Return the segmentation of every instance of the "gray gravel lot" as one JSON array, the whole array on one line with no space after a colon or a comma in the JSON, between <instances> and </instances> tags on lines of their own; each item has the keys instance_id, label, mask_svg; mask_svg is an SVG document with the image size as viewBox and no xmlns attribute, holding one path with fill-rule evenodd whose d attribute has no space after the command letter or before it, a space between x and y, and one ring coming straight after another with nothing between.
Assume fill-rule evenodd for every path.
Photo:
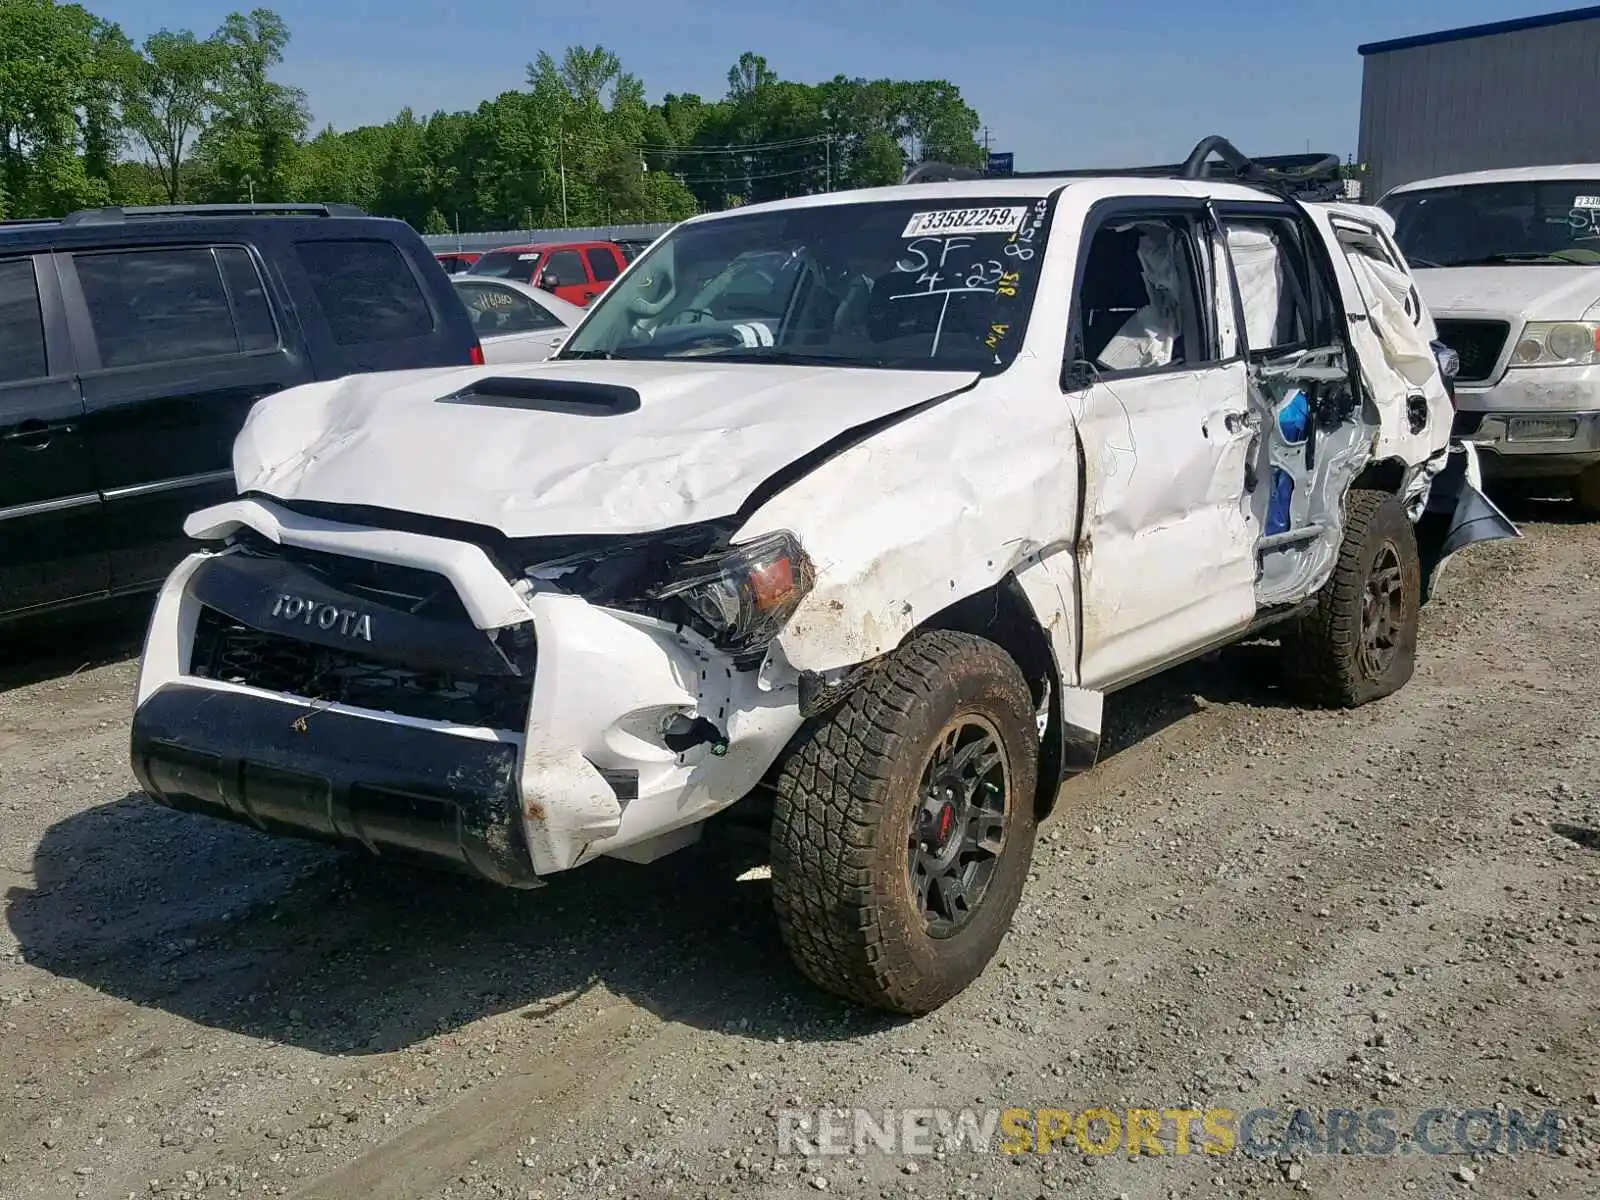
<instances>
[{"instance_id":1,"label":"gray gravel lot","mask_svg":"<svg viewBox=\"0 0 1600 1200\"><path fill-rule=\"evenodd\" d=\"M857 1012L809 990L787 964L772 925L759 850L711 844L648 867L599 863L529 894L403 870L159 809L136 795L125 744L139 628L132 618L0 640L0 1199L279 1196L405 1198L830 1194L873 1197L1600 1196L1600 531L1551 504L1518 509L1526 538L1474 549L1454 563L1424 621L1422 664L1399 697L1349 714L1287 708L1273 690L1268 647L1243 646L1112 699L1113 744L1099 768L1069 786L1043 832L1034 874L1002 956L969 992L932 1017L908 1023ZM1560 1110L1560 1152L1292 1156L1083 1154L779 1155L778 1112L821 1105L1375 1109L1409 1118L1430 1108Z\"/></svg>"}]
</instances>

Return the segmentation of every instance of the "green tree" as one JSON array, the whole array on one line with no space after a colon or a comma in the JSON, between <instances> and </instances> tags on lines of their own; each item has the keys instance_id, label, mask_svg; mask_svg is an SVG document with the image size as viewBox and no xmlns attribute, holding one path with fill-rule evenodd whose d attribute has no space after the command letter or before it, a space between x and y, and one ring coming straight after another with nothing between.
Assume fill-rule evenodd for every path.
<instances>
[{"instance_id":1,"label":"green tree","mask_svg":"<svg viewBox=\"0 0 1600 1200\"><path fill-rule=\"evenodd\" d=\"M226 50L215 41L197 39L192 32L162 30L145 39L140 57L129 72L122 94L122 109L127 128L148 155L160 177L168 201L176 204L183 196L184 171L192 149L215 114L226 61Z\"/></svg>"},{"instance_id":2,"label":"green tree","mask_svg":"<svg viewBox=\"0 0 1600 1200\"><path fill-rule=\"evenodd\" d=\"M118 138L115 107L116 85L130 58L127 43L120 30L77 4L59 4L51 0L0 0L0 215L53 215L74 207L105 202L109 194L109 177Z\"/></svg>"},{"instance_id":3,"label":"green tree","mask_svg":"<svg viewBox=\"0 0 1600 1200\"><path fill-rule=\"evenodd\" d=\"M295 187L294 174L299 147L309 124L309 112L304 92L271 80L269 72L281 63L291 35L284 20L270 9L258 8L248 14L230 13L212 39L222 59L215 98L215 118L200 136L196 157L206 159L219 200L288 200Z\"/></svg>"}]
</instances>

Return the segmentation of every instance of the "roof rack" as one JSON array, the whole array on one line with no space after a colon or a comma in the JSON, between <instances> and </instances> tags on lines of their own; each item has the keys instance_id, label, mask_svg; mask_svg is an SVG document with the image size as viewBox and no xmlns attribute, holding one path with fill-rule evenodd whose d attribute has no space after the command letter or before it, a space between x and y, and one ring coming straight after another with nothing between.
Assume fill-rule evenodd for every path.
<instances>
[{"instance_id":1,"label":"roof rack","mask_svg":"<svg viewBox=\"0 0 1600 1200\"><path fill-rule=\"evenodd\" d=\"M21 227L51 225L58 224L60 219L52 217L37 217L33 218L0 218L0 227Z\"/></svg>"},{"instance_id":2,"label":"roof rack","mask_svg":"<svg viewBox=\"0 0 1600 1200\"><path fill-rule=\"evenodd\" d=\"M76 211L61 219L62 225L113 224L134 220L157 219L177 219L214 216L288 216L361 217L369 215L357 205L334 203L320 204L246 203L242 204L180 204L159 206L107 207Z\"/></svg>"},{"instance_id":3,"label":"roof rack","mask_svg":"<svg viewBox=\"0 0 1600 1200\"><path fill-rule=\"evenodd\" d=\"M1006 177L1031 178L1127 176L1181 179L1229 180L1305 200L1342 199L1344 192L1339 156L1314 153L1271 156L1250 159L1223 137L1212 134L1198 142L1183 163L1133 168L1075 169L1015 172ZM926 183L993 178L981 169L929 161L909 170L902 183Z\"/></svg>"}]
</instances>

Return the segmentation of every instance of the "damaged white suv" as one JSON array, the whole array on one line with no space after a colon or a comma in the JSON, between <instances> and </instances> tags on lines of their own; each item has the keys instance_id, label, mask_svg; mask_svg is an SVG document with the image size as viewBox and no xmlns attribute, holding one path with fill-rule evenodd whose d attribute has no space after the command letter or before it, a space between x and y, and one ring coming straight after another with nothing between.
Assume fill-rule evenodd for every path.
<instances>
[{"instance_id":1,"label":"damaged white suv","mask_svg":"<svg viewBox=\"0 0 1600 1200\"><path fill-rule=\"evenodd\" d=\"M1451 404L1421 307L1380 212L1292 198L1303 181L1208 138L1184 166L1142 173L934 181L755 206L685 221L629 266L549 363L358 376L289 390L258 403L234 448L238 498L189 519L200 543L161 591L143 658L131 744L135 773L160 803L528 885L604 856L647 862L695 840L712 815L770 805L772 883L782 935L804 973L825 989L896 1012L931 1011L978 976L1007 930L1029 868L1035 829L1065 777L1094 763L1107 692L1275 624L1294 688L1314 702L1354 706L1393 692L1411 676L1425 581L1442 558L1471 541L1516 533L1478 493L1472 448L1450 444Z\"/></svg>"}]
</instances>

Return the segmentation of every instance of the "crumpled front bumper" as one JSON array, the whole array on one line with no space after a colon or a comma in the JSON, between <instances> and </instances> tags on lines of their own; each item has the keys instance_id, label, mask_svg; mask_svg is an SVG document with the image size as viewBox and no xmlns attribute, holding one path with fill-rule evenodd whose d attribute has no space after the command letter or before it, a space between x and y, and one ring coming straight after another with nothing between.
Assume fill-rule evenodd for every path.
<instances>
[{"instance_id":1,"label":"crumpled front bumper","mask_svg":"<svg viewBox=\"0 0 1600 1200\"><path fill-rule=\"evenodd\" d=\"M521 886L604 855L648 860L693 838L697 824L742 797L757 783L801 722L794 682L741 670L693 633L558 593L520 593L473 547L446 539L318 522L258 500L232 502L191 518L191 534L214 538L246 524L277 543L334 556L362 556L442 575L458 593L470 622L433 635L366 594L343 594L325 580L308 602L367 615L369 637L350 650L336 640L360 621L285 621L282 597L316 591L292 566L281 575L228 569L229 550L194 554L175 570L158 596L143 657L132 737L133 768L142 785L159 802L285 833L364 846L373 853L467 870L506 885ZM488 643L497 630L531 630L534 649L525 718L519 728L495 728L254 686L194 661L204 613L220 605L224 620L252 635L315 637L319 653L360 653L363 662L451 666L439 658L470 627ZM706 737L687 745L666 734L698 722Z\"/></svg>"}]
</instances>

